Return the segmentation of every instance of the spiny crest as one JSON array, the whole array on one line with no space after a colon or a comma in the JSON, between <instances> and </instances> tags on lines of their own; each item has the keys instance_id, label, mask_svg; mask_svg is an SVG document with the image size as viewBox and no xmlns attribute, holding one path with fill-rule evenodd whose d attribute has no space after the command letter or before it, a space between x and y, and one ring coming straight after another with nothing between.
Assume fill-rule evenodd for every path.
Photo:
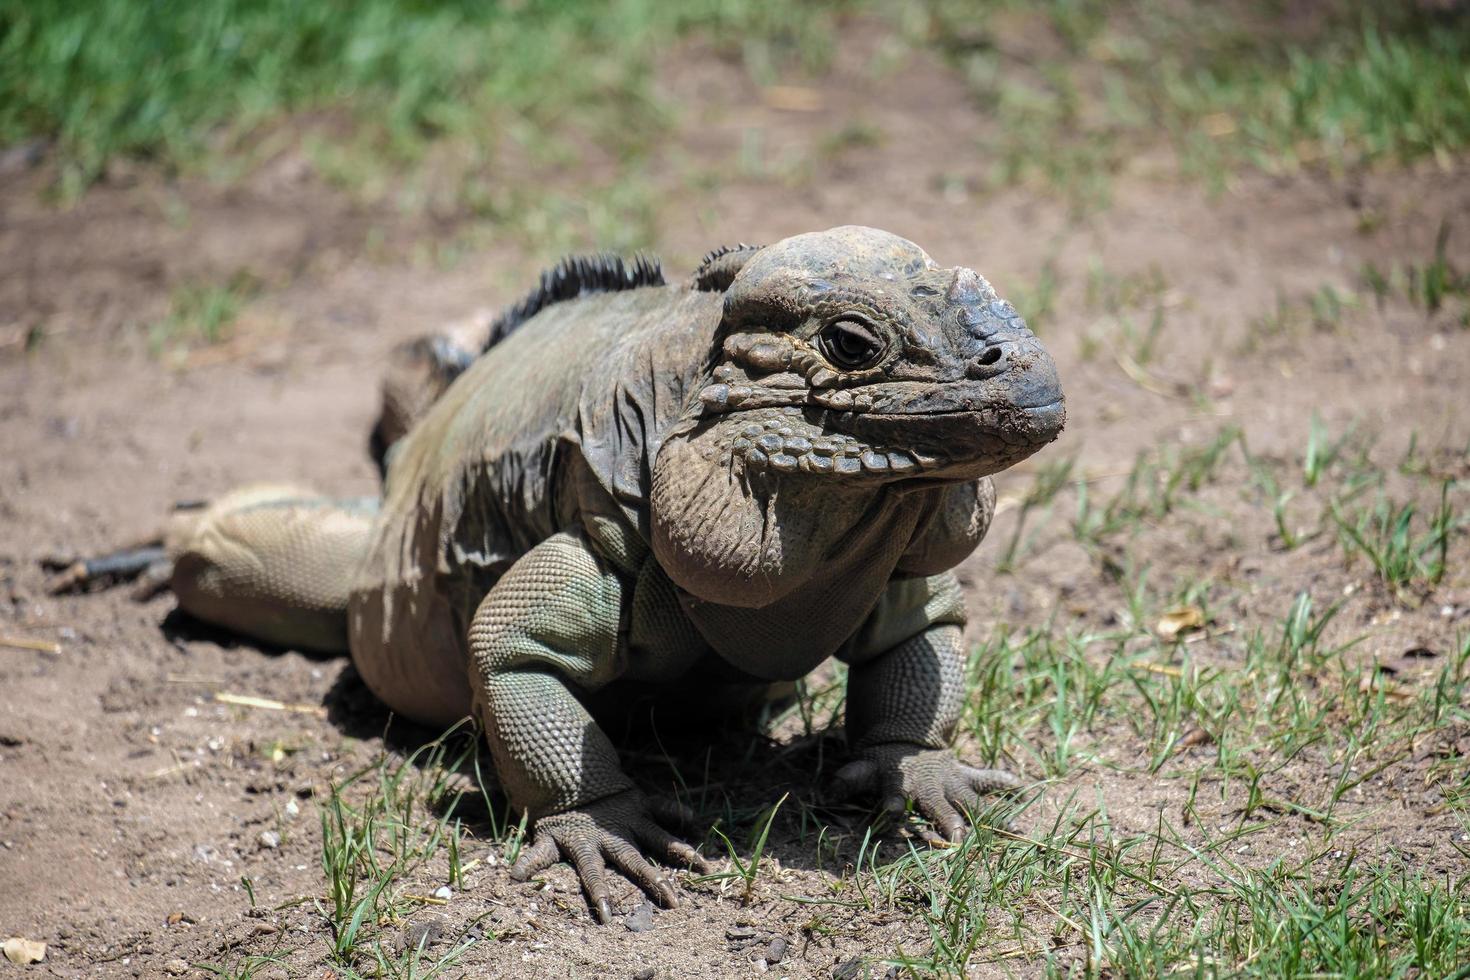
<instances>
[{"instance_id":1,"label":"spiny crest","mask_svg":"<svg viewBox=\"0 0 1470 980\"><path fill-rule=\"evenodd\" d=\"M699 291L722 292L726 290L745 263L760 250L762 246L739 243L733 246L720 246L706 254L693 275L693 287Z\"/></svg>"},{"instance_id":2,"label":"spiny crest","mask_svg":"<svg viewBox=\"0 0 1470 980\"><path fill-rule=\"evenodd\" d=\"M484 346L485 351L513 332L522 324L550 305L594 293L623 291L648 286L661 286L665 284L660 262L656 257L638 254L631 261L610 253L564 257L557 264L541 273L537 286L521 300L494 321Z\"/></svg>"}]
</instances>

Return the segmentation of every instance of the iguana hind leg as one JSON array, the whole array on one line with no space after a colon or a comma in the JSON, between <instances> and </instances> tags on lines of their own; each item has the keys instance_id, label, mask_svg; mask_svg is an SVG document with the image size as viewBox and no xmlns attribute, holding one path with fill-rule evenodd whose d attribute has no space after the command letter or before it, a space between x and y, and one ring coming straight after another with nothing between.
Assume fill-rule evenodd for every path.
<instances>
[{"instance_id":1,"label":"iguana hind leg","mask_svg":"<svg viewBox=\"0 0 1470 980\"><path fill-rule=\"evenodd\" d=\"M396 346L390 353L381 385L381 406L378 419L369 437L369 452L382 474L386 473L389 451L413 426L474 359L473 353L446 334L433 334L412 339Z\"/></svg>"},{"instance_id":2,"label":"iguana hind leg","mask_svg":"<svg viewBox=\"0 0 1470 980\"><path fill-rule=\"evenodd\" d=\"M257 485L234 490L202 510L175 515L164 540L174 568L169 583L182 609L199 619L272 644L330 652L347 652L347 607L351 581L364 556L377 500L333 500L290 485Z\"/></svg>"}]
</instances>

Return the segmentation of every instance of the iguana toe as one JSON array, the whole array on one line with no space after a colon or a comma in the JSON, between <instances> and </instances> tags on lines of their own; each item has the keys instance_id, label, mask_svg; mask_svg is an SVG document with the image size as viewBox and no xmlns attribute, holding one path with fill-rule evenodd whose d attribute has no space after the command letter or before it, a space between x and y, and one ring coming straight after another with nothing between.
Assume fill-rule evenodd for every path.
<instances>
[{"instance_id":1,"label":"iguana toe","mask_svg":"<svg viewBox=\"0 0 1470 980\"><path fill-rule=\"evenodd\" d=\"M510 872L512 879L522 882L550 867L559 859L560 851L555 841L549 836L537 836L530 845L522 849Z\"/></svg>"},{"instance_id":2,"label":"iguana toe","mask_svg":"<svg viewBox=\"0 0 1470 980\"><path fill-rule=\"evenodd\" d=\"M877 791L882 801L881 810L892 819L901 819L911 799L918 814L928 821L930 828L919 828L920 837L932 843L957 842L962 839L971 827L970 816L983 809L981 796L1018 789L1023 784L1014 776L999 770L974 768L959 763L950 751L900 743L887 743L864 748L858 758L837 773L838 792Z\"/></svg>"},{"instance_id":3,"label":"iguana toe","mask_svg":"<svg viewBox=\"0 0 1470 980\"><path fill-rule=\"evenodd\" d=\"M1003 770L993 769L981 769L961 764L958 769L969 785L977 794L986 795L1014 792L1020 789L1024 784L1017 776Z\"/></svg>"},{"instance_id":4,"label":"iguana toe","mask_svg":"<svg viewBox=\"0 0 1470 980\"><path fill-rule=\"evenodd\" d=\"M524 880L551 865L560 855L573 865L585 891L590 908L603 925L611 921L613 914L613 889L616 880L609 872L609 864L665 908L678 907L678 896L671 874L648 861L645 852L670 863L682 864L702 873L709 871L709 862L692 847L674 836L657 823L654 816L692 816L673 803L652 804L636 791L629 790L580 807L544 816L536 821L531 845L516 862L511 873L516 880Z\"/></svg>"}]
</instances>

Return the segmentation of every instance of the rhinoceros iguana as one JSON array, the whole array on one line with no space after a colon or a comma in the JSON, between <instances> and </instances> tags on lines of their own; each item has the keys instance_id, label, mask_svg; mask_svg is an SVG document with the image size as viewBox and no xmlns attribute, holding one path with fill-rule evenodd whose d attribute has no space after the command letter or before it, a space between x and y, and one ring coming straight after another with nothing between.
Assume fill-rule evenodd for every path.
<instances>
[{"instance_id":1,"label":"rhinoceros iguana","mask_svg":"<svg viewBox=\"0 0 1470 980\"><path fill-rule=\"evenodd\" d=\"M251 486L177 518L168 539L171 585L183 609L205 620L278 644L349 652L366 683L392 710L429 725L448 725L472 713L483 727L504 792L531 819L532 837L511 872L521 880L563 857L572 862L601 921L611 917L608 862L667 906L677 902L672 883L646 856L705 868L704 858L665 828L669 812L636 789L588 705L627 686L669 685L685 703L790 682L834 656L850 666L845 727L853 758L835 777L847 792L874 792L900 812L911 799L935 836L960 837L979 794L1016 785L1006 773L963 766L947 748L964 701L963 601L953 568L976 548L993 516L991 475L1052 442L1065 422L1062 394L1052 360L1010 305L971 269L939 267L914 243L874 228L846 227L712 253L688 283L666 285L656 263L569 259L493 327L485 352L473 358L436 344L418 348L417 394L390 387L376 439L388 458L382 501L338 501L289 486Z\"/></svg>"}]
</instances>

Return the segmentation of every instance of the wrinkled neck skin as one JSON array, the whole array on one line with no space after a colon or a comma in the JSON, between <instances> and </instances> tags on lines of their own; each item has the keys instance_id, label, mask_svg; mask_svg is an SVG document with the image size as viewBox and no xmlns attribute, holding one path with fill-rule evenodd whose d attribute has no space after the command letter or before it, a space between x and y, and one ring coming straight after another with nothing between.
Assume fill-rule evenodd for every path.
<instances>
[{"instance_id":1,"label":"wrinkled neck skin","mask_svg":"<svg viewBox=\"0 0 1470 980\"><path fill-rule=\"evenodd\" d=\"M729 606L759 609L794 594L820 574L829 576L886 549L894 561L923 516L924 488L872 480L839 478L832 470L860 468L865 454L872 465L885 450L820 429L800 407L753 410L710 420L682 421L666 438L654 463L651 511L654 552L662 568L678 586L699 600ZM892 568L866 570L885 580Z\"/></svg>"}]
</instances>

